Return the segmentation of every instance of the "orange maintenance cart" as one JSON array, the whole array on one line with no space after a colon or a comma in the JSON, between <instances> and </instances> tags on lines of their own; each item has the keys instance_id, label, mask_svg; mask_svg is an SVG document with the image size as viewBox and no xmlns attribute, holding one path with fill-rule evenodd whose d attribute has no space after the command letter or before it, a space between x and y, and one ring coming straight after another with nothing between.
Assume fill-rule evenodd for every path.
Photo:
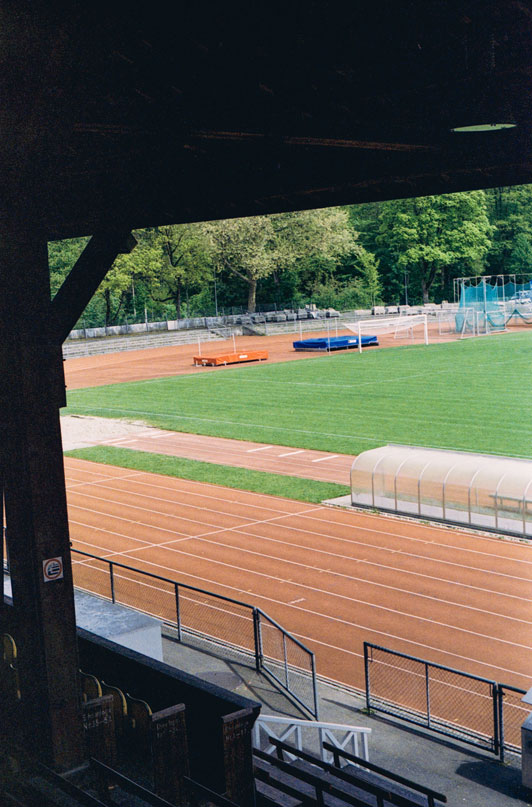
<instances>
[{"instance_id":1,"label":"orange maintenance cart","mask_svg":"<svg viewBox=\"0 0 532 807\"><path fill-rule=\"evenodd\" d=\"M244 362L268 360L268 352L265 350L251 350L253 351L228 353L206 356L195 356L193 360L194 366L218 366Z\"/></svg>"}]
</instances>

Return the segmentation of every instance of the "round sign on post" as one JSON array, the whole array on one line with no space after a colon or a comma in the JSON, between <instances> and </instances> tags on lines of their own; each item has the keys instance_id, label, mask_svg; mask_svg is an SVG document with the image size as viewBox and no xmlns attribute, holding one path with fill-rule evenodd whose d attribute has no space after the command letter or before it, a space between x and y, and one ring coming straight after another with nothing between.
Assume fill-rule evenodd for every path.
<instances>
[{"instance_id":1,"label":"round sign on post","mask_svg":"<svg viewBox=\"0 0 532 807\"><path fill-rule=\"evenodd\" d=\"M62 579L64 575L63 570L63 565L62 556L50 558L43 561L43 576L44 582L48 582L60 579Z\"/></svg>"}]
</instances>

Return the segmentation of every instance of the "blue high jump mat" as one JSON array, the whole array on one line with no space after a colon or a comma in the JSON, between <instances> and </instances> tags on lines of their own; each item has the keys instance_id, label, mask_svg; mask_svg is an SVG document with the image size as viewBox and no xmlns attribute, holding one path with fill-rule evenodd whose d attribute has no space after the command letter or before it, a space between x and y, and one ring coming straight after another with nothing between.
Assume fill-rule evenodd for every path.
<instances>
[{"instance_id":1,"label":"blue high jump mat","mask_svg":"<svg viewBox=\"0 0 532 807\"><path fill-rule=\"evenodd\" d=\"M358 347L358 335L351 336L342 336L307 339L292 342L294 350L312 350L314 351L321 350L325 351L349 349ZM362 347L374 345L378 345L378 338L374 335L363 335L361 338Z\"/></svg>"}]
</instances>

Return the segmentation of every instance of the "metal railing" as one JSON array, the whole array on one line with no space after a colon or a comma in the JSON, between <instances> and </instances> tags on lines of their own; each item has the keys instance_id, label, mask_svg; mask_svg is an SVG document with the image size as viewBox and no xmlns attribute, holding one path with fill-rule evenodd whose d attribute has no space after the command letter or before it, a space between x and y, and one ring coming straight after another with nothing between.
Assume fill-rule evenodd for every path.
<instances>
[{"instance_id":1,"label":"metal railing","mask_svg":"<svg viewBox=\"0 0 532 807\"><path fill-rule=\"evenodd\" d=\"M175 639L188 644L215 644L254 661L257 671L264 674L312 717L318 718L318 701L314 654L301 642L260 609L243 602L190 585L182 583L79 550L71 549L74 586L119 604L130 607L157 618L175 629Z\"/></svg>"},{"instance_id":2,"label":"metal railing","mask_svg":"<svg viewBox=\"0 0 532 807\"><path fill-rule=\"evenodd\" d=\"M354 754L369 762L369 737L371 733L371 728L315 721L300 720L293 718L260 714L253 727L253 746L269 753L275 752L275 741L289 742L299 750L306 750L314 753L326 762L332 762L332 756L328 749L324 748L324 743L328 743L338 751L345 752L350 748Z\"/></svg>"},{"instance_id":3,"label":"metal railing","mask_svg":"<svg viewBox=\"0 0 532 807\"><path fill-rule=\"evenodd\" d=\"M329 751L332 755L335 767L341 768L342 758L346 764L352 764L372 772L383 778L421 794L427 799L427 807L436 807L436 801L446 803L447 799L445 795L425 786L419 784L405 777L401 776L350 753L344 751L337 748L331 744L324 742L324 749Z\"/></svg>"},{"instance_id":4,"label":"metal railing","mask_svg":"<svg viewBox=\"0 0 532 807\"><path fill-rule=\"evenodd\" d=\"M530 710L520 702L526 691L369 643L364 642L364 655L367 709L392 715L494 753L504 762L505 753L521 754L520 728Z\"/></svg>"}]
</instances>

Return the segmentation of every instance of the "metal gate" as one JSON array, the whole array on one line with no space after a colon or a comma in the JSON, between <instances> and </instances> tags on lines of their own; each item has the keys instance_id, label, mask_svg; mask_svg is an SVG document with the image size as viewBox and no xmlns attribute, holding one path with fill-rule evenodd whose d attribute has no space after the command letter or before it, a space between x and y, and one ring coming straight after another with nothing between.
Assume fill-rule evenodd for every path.
<instances>
[{"instance_id":1,"label":"metal gate","mask_svg":"<svg viewBox=\"0 0 532 807\"><path fill-rule=\"evenodd\" d=\"M520 726L530 711L521 702L521 697L526 691L490 680L369 643L364 642L364 653L367 708L395 716L489 751L504 759L505 752L520 753Z\"/></svg>"}]
</instances>

